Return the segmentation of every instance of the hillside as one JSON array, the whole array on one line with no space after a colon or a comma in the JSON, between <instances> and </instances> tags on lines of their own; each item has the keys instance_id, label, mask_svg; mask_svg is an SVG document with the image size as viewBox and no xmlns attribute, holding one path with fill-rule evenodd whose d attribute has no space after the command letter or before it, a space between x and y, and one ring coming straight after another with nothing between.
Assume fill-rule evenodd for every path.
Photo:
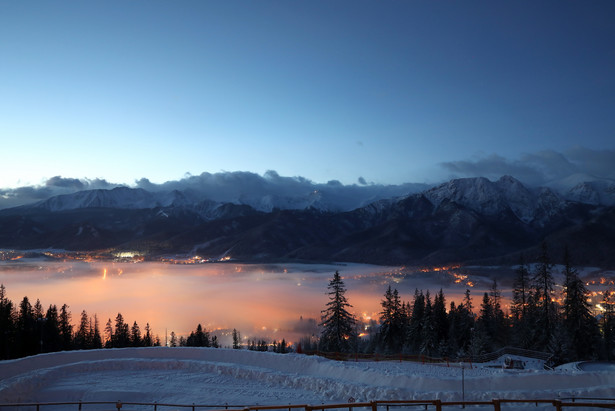
<instances>
[{"instance_id":1,"label":"hillside","mask_svg":"<svg viewBox=\"0 0 615 411\"><path fill-rule=\"evenodd\" d=\"M605 183L581 183L570 189L567 196L545 187L531 188L506 175L495 182L482 178L457 179L418 193L375 201L359 208L343 211L327 202L304 202L287 198L281 203L270 197L255 200L220 203L186 192L151 193L145 190L121 187L110 190L93 190L55 197L33 204L0 211L0 248L90 250L136 250L151 256L175 254L201 255L212 258L230 254L235 259L254 261L295 260L310 261L343 261L380 264L437 264L460 263L485 264L516 264L522 253L532 259L542 241L549 242L555 263L560 261L564 246L568 245L579 264L606 267L615 267L615 255L609 251L615 247L615 209L609 196L614 189Z\"/></svg>"}]
</instances>

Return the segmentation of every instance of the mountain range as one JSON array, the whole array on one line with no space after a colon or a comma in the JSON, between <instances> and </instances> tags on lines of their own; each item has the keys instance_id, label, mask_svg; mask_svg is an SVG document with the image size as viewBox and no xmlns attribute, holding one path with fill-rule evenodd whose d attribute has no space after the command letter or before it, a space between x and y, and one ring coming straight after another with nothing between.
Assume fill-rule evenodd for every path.
<instances>
[{"instance_id":1,"label":"mountain range","mask_svg":"<svg viewBox=\"0 0 615 411\"><path fill-rule=\"evenodd\" d=\"M549 245L554 263L560 261L565 246L569 247L575 264L587 266L615 267L615 184L609 180L580 182L564 193L545 187L528 187L512 177L505 176L496 181L480 178L457 179L417 192L397 197L380 199L350 210L339 205L344 201L317 190L291 196L250 196L223 203L211 200L207 196L190 190L150 191L139 188L118 187L110 190L89 190L49 198L40 202L0 211L0 248L33 249L99 250L104 249L139 251L151 256L186 254L215 258L225 256L248 261L340 261L382 264L441 265L451 263L474 264L516 264L523 254L528 262L534 260L543 241Z\"/></svg>"}]
</instances>

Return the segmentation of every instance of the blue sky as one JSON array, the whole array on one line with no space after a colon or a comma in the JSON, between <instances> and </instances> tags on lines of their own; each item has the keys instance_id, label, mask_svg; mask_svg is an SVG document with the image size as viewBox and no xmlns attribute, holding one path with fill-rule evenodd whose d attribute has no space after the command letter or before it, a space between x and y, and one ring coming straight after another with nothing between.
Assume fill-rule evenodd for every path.
<instances>
[{"instance_id":1,"label":"blue sky","mask_svg":"<svg viewBox=\"0 0 615 411\"><path fill-rule=\"evenodd\" d=\"M319 183L335 180L354 185L360 177L374 183L434 182L453 176L510 169L547 154L562 155L574 163L580 152L608 159L615 157L615 4L611 1L476 2L472 1L337 1L90 1L9 1L0 3L0 188L43 184L54 176L132 184L144 177L156 184L206 172L245 171L261 174L273 169L282 176L301 176ZM613 178L614 167L606 159L603 176Z\"/></svg>"}]
</instances>

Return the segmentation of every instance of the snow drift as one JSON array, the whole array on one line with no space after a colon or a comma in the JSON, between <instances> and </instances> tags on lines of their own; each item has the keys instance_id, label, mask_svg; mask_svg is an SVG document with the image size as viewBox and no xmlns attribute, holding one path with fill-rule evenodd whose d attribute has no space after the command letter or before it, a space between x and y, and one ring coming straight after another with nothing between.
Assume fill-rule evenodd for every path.
<instances>
[{"instance_id":1,"label":"snow drift","mask_svg":"<svg viewBox=\"0 0 615 411\"><path fill-rule=\"evenodd\" d=\"M297 354L278 354L225 349L156 347L65 352L40 355L21 359L0 362L0 403L56 401L97 401L158 402L182 404L242 405L346 403L352 396L356 401L426 399L461 400L461 369L458 364L431 365L403 362L339 362ZM606 371L582 371L576 366L553 371L524 371L482 367L468 368L465 364L465 400L558 398L563 397L615 397L615 373Z\"/></svg>"}]
</instances>

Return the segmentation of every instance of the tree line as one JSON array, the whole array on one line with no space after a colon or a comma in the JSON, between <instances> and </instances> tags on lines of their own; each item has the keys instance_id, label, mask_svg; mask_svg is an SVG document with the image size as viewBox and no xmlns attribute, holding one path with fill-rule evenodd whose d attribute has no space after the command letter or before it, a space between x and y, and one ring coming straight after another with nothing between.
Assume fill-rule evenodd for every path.
<instances>
[{"instance_id":1,"label":"tree line","mask_svg":"<svg viewBox=\"0 0 615 411\"><path fill-rule=\"evenodd\" d=\"M397 290L389 286L382 300L379 321L372 320L367 329L348 311L351 307L345 295L345 285L337 271L328 286L329 301L322 312L321 323L322 330L318 344L318 350L330 352L401 353L434 357L465 358L494 351L505 346L512 346L551 353L553 363L592 359L615 359L615 294L611 291L604 292L602 304L604 311L596 317L588 300L589 293L578 272L571 264L568 249L564 253L562 293L556 291L553 275L554 265L550 262L547 244L543 243L538 262L532 270L522 259L517 267L509 312L503 311L501 291L495 280L489 292L485 292L477 308L468 289L458 305L451 301L447 311L446 298L442 289L432 297L429 291L416 290L411 302L403 301Z\"/></svg>"},{"instance_id":2,"label":"tree line","mask_svg":"<svg viewBox=\"0 0 615 411\"><path fill-rule=\"evenodd\" d=\"M153 336L148 322L142 332L136 320L131 326L119 312L114 321L109 318L102 332L97 315L89 316L84 309L79 318L79 322L75 327L71 322L72 316L68 305L64 304L58 309L57 305L52 304L45 310L39 300L32 304L26 295L17 306L6 297L6 290L4 285L0 285L0 359L12 359L42 353L71 350L79 350L109 348L159 346L160 342L159 336Z\"/></svg>"}]
</instances>

